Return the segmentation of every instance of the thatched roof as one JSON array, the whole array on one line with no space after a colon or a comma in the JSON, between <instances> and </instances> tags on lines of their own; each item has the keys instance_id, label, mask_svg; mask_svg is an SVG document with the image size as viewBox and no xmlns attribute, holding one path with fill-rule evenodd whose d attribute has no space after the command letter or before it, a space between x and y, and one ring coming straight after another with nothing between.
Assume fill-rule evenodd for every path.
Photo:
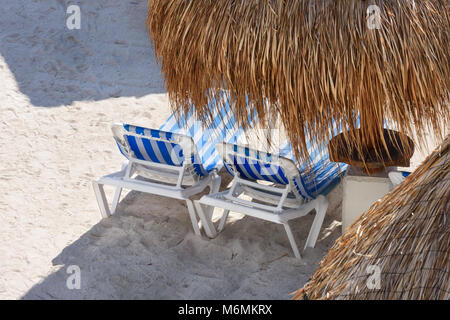
<instances>
[{"instance_id":1,"label":"thatched roof","mask_svg":"<svg viewBox=\"0 0 450 320\"><path fill-rule=\"evenodd\" d=\"M207 104L223 87L229 91L236 113L244 126L248 123L247 99L262 122L269 113L278 112L295 150L306 159L306 140L326 144L332 135L332 122L337 119L346 128L357 128L356 119L359 114L367 127L366 139L373 140L380 137L383 117L395 121L402 132L411 135L414 130L420 135L426 134L429 125L439 133L449 120L450 57L448 47L450 40L449 4L447 0L375 0L371 1L349 0L336 1L328 0L192 0L149 0L149 16L147 21L157 54L161 61L172 106L177 111L188 111L194 104L200 118L207 119L213 111ZM381 29L368 29L367 10L374 3L381 9ZM349 134L350 143L359 144L358 139Z\"/></svg>"},{"instance_id":2,"label":"thatched roof","mask_svg":"<svg viewBox=\"0 0 450 320\"><path fill-rule=\"evenodd\" d=\"M335 243L305 287L297 292L296 299L422 299L450 299L450 216L449 212L450 194L450 135L442 144L401 184L375 204L355 222L348 229ZM366 268L371 265L378 266L380 270L380 289L369 289L365 284L374 271Z\"/></svg>"}]
</instances>

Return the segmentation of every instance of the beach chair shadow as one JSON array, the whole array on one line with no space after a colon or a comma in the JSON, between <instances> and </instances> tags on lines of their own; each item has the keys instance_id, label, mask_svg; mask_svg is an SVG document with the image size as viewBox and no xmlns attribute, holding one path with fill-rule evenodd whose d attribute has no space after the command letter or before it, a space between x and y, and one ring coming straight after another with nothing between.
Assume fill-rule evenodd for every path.
<instances>
[{"instance_id":1,"label":"beach chair shadow","mask_svg":"<svg viewBox=\"0 0 450 320\"><path fill-rule=\"evenodd\" d=\"M117 207L117 214L101 221L75 241L62 250L52 261L54 266L49 275L25 294L21 299L217 299L221 298L290 299L289 293L308 279L325 253L340 234L340 227L330 231L325 239L319 240L316 249L308 249L305 255L306 263L291 257L288 241L279 225L248 217L228 223L220 237L210 240L196 236L191 226L184 201L176 200L167 201L166 197L131 191L126 195ZM70 283L76 267L80 269L80 289L69 289ZM312 224L312 215L299 223L292 223L293 233L303 233L303 224ZM325 217L324 230L332 226L336 216L330 213ZM222 171L221 176L226 177L226 173Z\"/></svg>"}]
</instances>

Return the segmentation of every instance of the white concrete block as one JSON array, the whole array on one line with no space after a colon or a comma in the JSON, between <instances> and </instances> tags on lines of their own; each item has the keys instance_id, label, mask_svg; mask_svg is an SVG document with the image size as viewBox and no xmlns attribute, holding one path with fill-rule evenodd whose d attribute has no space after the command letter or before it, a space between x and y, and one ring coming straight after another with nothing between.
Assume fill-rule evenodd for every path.
<instances>
[{"instance_id":1,"label":"white concrete block","mask_svg":"<svg viewBox=\"0 0 450 320\"><path fill-rule=\"evenodd\" d=\"M387 176L376 176L358 175L358 173L351 173L350 170L348 175L344 177L343 184L342 222L342 233L363 213L370 208L371 205L392 190L393 186L390 180Z\"/></svg>"}]
</instances>

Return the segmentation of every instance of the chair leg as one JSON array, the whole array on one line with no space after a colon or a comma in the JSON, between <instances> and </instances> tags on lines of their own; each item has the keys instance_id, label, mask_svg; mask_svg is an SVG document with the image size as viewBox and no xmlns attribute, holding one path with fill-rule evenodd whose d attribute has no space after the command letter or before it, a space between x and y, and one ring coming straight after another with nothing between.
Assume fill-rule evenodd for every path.
<instances>
[{"instance_id":1,"label":"chair leg","mask_svg":"<svg viewBox=\"0 0 450 320\"><path fill-rule=\"evenodd\" d=\"M186 201L191 221L194 231L194 233L198 236L202 235L201 234L196 216L195 210L194 207L192 200L187 199Z\"/></svg>"},{"instance_id":2,"label":"chair leg","mask_svg":"<svg viewBox=\"0 0 450 320\"><path fill-rule=\"evenodd\" d=\"M218 228L218 232L221 232L224 228L226 221L228 217L229 213L230 210L224 210L223 214L220 221Z\"/></svg>"},{"instance_id":3,"label":"chair leg","mask_svg":"<svg viewBox=\"0 0 450 320\"><path fill-rule=\"evenodd\" d=\"M93 181L93 186L96 197L99 207L102 217L105 218L109 217L111 214L111 212L109 208L103 185L98 183L97 181Z\"/></svg>"},{"instance_id":4,"label":"chair leg","mask_svg":"<svg viewBox=\"0 0 450 320\"><path fill-rule=\"evenodd\" d=\"M114 214L116 210L118 203L119 202L121 193L123 188L119 187L117 187L115 192L111 208L111 214Z\"/></svg>"},{"instance_id":5,"label":"chair leg","mask_svg":"<svg viewBox=\"0 0 450 320\"><path fill-rule=\"evenodd\" d=\"M194 201L195 207L198 215L201 221L206 234L209 238L214 238L217 234L217 232L212 222L211 218L207 217L204 210L203 210L202 206L198 201Z\"/></svg>"},{"instance_id":6,"label":"chair leg","mask_svg":"<svg viewBox=\"0 0 450 320\"><path fill-rule=\"evenodd\" d=\"M295 256L297 259L301 259L301 255L300 254L296 243L292 232L290 227L286 221L283 225L287 234L288 238Z\"/></svg>"},{"instance_id":7,"label":"chair leg","mask_svg":"<svg viewBox=\"0 0 450 320\"><path fill-rule=\"evenodd\" d=\"M121 193L123 188L121 187L117 187L115 191L112 203L111 210L111 215L115 213L116 209L120 199ZM121 171L125 172L129 163L129 161L124 161L121 168Z\"/></svg>"},{"instance_id":8,"label":"chair leg","mask_svg":"<svg viewBox=\"0 0 450 320\"><path fill-rule=\"evenodd\" d=\"M219 191L221 183L221 177L214 172L211 180L210 187L210 194L216 193Z\"/></svg>"},{"instance_id":9,"label":"chair leg","mask_svg":"<svg viewBox=\"0 0 450 320\"><path fill-rule=\"evenodd\" d=\"M224 210L218 228L218 232L220 232L224 229L226 221L228 217L230 210ZM243 190L238 184L237 186L233 193L233 196L238 197L243 191Z\"/></svg>"},{"instance_id":10,"label":"chair leg","mask_svg":"<svg viewBox=\"0 0 450 320\"><path fill-rule=\"evenodd\" d=\"M326 198L324 196L320 195L315 201L316 201L315 210L316 212L315 217L310 230L308 237L306 241L305 248L308 247L314 248L322 226L323 222L328 206L328 202Z\"/></svg>"},{"instance_id":11,"label":"chair leg","mask_svg":"<svg viewBox=\"0 0 450 320\"><path fill-rule=\"evenodd\" d=\"M209 187L210 189L209 194L213 194L219 192L220 187L221 183L221 177L217 175L218 174L214 171L213 171L210 184L209 183ZM213 211L214 213L214 207L211 206L204 210L207 212L205 214L207 215L208 219L212 221Z\"/></svg>"}]
</instances>

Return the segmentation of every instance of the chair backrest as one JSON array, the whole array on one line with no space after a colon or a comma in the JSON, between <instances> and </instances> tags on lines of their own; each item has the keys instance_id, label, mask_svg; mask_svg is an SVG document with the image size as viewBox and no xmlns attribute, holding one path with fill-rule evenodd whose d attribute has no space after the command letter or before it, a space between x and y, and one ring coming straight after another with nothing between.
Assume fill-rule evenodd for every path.
<instances>
[{"instance_id":1,"label":"chair backrest","mask_svg":"<svg viewBox=\"0 0 450 320\"><path fill-rule=\"evenodd\" d=\"M314 199L320 194L325 195L329 193L340 181L347 170L349 166L344 163L330 162L328 151L325 145L318 146L308 143L307 146L310 157L307 162L298 162L293 151L291 143L287 141L280 147L280 155L292 160L298 168L300 176L295 183L297 190L304 199Z\"/></svg>"},{"instance_id":2,"label":"chair backrest","mask_svg":"<svg viewBox=\"0 0 450 320\"><path fill-rule=\"evenodd\" d=\"M201 162L194 144L192 138L184 135L136 126L128 124L113 124L112 129L113 135L121 152L127 158L134 158L145 161L171 166L181 167L186 163L193 165L194 173L200 176L204 176L208 174Z\"/></svg>"},{"instance_id":3,"label":"chair backrest","mask_svg":"<svg viewBox=\"0 0 450 320\"><path fill-rule=\"evenodd\" d=\"M283 185L291 184L291 189L296 195L308 200L316 198L320 194L326 195L340 180L341 176L347 170L348 165L341 163L336 163L329 161L328 153L322 148L311 148L311 158L309 164L303 163L298 165L289 142L285 142L282 146L278 155L262 152L257 150L227 143L219 144L217 147L223 158L225 163L225 167L230 174L234 176L234 171L237 170L241 178L251 180L263 180Z\"/></svg>"},{"instance_id":4,"label":"chair backrest","mask_svg":"<svg viewBox=\"0 0 450 320\"><path fill-rule=\"evenodd\" d=\"M289 159L272 154L234 144L232 144L221 142L216 147L221 156L224 163L225 167L230 174L234 176L236 171L238 172L240 178L248 180L263 180L282 185L288 185L299 173L293 161Z\"/></svg>"},{"instance_id":5,"label":"chair backrest","mask_svg":"<svg viewBox=\"0 0 450 320\"><path fill-rule=\"evenodd\" d=\"M159 129L170 132L183 134L192 137L196 146L202 163L207 171L214 169L220 170L223 165L221 158L215 147L217 143L222 141L230 143L240 143L245 136L243 129L237 125L236 118L232 112L230 103L228 101L228 95L224 92L220 98L223 103L222 107L217 108L218 101L213 99L210 103L212 110L215 110L212 121L207 125L196 119L195 114L195 106L187 116L181 115L178 119L173 113L169 118Z\"/></svg>"}]
</instances>

